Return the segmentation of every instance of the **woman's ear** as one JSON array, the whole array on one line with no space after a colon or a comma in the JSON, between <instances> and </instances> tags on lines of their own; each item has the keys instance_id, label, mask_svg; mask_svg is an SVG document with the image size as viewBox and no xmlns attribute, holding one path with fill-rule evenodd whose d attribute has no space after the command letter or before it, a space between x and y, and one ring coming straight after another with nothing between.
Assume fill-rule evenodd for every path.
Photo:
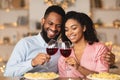
<instances>
[{"instance_id":1,"label":"woman's ear","mask_svg":"<svg viewBox=\"0 0 120 80\"><path fill-rule=\"evenodd\" d=\"M84 33L86 30L86 26L84 26L83 31Z\"/></svg>"}]
</instances>

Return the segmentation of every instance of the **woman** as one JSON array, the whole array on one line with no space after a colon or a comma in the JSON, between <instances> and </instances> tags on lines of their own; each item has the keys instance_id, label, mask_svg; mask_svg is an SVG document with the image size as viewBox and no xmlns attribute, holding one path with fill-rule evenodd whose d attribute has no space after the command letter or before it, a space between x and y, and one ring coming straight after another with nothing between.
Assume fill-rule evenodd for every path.
<instances>
[{"instance_id":1,"label":"woman","mask_svg":"<svg viewBox=\"0 0 120 80\"><path fill-rule=\"evenodd\" d=\"M97 37L95 27L94 29L93 23L89 16L86 15L86 14L73 11L71 11L67 13L65 19L65 24L64 22L65 27L62 34L62 39L63 41L70 40L70 43L71 41L73 45L71 54L68 58L64 58L63 56L60 57L58 62L59 70L60 77L84 77L91 73L106 72L108 72L109 68L109 64L104 61L105 60L100 57L104 54L107 53L108 49L104 44L100 43ZM69 69L69 70L66 71L65 65L67 64Z\"/></svg>"}]
</instances>

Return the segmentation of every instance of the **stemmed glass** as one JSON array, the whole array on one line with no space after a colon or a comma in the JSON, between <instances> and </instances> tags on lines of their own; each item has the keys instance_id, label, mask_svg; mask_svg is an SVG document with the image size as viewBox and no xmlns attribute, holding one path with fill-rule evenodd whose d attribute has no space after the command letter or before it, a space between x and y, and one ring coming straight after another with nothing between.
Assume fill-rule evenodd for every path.
<instances>
[{"instance_id":1,"label":"stemmed glass","mask_svg":"<svg viewBox=\"0 0 120 80\"><path fill-rule=\"evenodd\" d=\"M51 56L55 54L58 50L58 44L56 40L52 39L48 42L48 45L46 49L47 54ZM47 68L48 70L49 65L49 62L45 62L47 63L44 63L44 65L48 66Z\"/></svg>"},{"instance_id":2,"label":"stemmed glass","mask_svg":"<svg viewBox=\"0 0 120 80\"><path fill-rule=\"evenodd\" d=\"M72 46L70 42L68 41L63 41L65 42L61 42L60 45L60 52L62 56L66 58L70 56L72 50L71 47ZM67 64L65 64L66 70L66 76L67 74L67 70L68 72L69 68Z\"/></svg>"},{"instance_id":3,"label":"stemmed glass","mask_svg":"<svg viewBox=\"0 0 120 80\"><path fill-rule=\"evenodd\" d=\"M52 39L48 42L48 45L46 49L48 55L52 56L53 55L58 51L58 44L56 40Z\"/></svg>"}]
</instances>

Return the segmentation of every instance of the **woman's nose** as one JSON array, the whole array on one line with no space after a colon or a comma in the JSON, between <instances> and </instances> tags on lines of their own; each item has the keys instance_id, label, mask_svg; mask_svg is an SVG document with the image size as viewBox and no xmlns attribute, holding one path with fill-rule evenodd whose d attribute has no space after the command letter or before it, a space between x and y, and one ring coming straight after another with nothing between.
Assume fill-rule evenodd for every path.
<instances>
[{"instance_id":1,"label":"woman's nose","mask_svg":"<svg viewBox=\"0 0 120 80\"><path fill-rule=\"evenodd\" d=\"M69 30L68 33L70 36L72 34L72 30Z\"/></svg>"}]
</instances>

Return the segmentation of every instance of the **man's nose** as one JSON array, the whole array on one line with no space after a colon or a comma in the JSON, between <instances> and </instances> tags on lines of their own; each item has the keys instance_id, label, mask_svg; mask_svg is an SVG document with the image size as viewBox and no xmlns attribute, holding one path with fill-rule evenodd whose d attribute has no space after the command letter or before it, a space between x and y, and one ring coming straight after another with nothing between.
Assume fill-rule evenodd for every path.
<instances>
[{"instance_id":1,"label":"man's nose","mask_svg":"<svg viewBox=\"0 0 120 80\"><path fill-rule=\"evenodd\" d=\"M51 28L53 30L57 30L57 26L56 25L52 25Z\"/></svg>"}]
</instances>

